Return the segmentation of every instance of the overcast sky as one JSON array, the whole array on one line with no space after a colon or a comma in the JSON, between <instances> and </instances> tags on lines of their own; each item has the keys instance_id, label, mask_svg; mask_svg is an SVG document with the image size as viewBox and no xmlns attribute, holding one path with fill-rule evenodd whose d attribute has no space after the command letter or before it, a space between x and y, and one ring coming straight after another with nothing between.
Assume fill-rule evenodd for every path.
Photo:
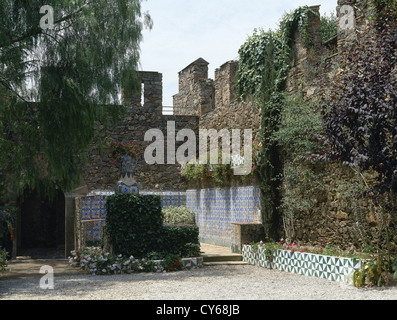
<instances>
[{"instance_id":1,"label":"overcast sky","mask_svg":"<svg viewBox=\"0 0 397 320\"><path fill-rule=\"evenodd\" d=\"M228 61L237 59L240 46L252 35L255 28L262 28L266 31L270 29L274 30L278 28L278 24L284 13L292 11L300 6L309 5L321 5L320 13L324 15L336 10L337 0L276 0L272 1L266 0L177 0L147 0L142 3L142 11L148 11L153 21L153 28L149 31L144 29L141 47L141 70L148 71L156 71L163 74L163 106L172 106L172 96L178 92L178 72L195 60L201 57L209 63L209 78L214 79L214 70Z\"/></svg>"}]
</instances>

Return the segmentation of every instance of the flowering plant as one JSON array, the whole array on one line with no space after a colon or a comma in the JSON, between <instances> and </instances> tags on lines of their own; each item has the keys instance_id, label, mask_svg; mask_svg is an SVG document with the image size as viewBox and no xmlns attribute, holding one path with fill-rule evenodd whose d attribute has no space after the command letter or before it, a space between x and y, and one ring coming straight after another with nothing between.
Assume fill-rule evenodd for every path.
<instances>
[{"instance_id":1,"label":"flowering plant","mask_svg":"<svg viewBox=\"0 0 397 320\"><path fill-rule=\"evenodd\" d=\"M72 266L78 267L94 275L119 274L123 274L143 272L165 272L164 267L160 264L145 258L138 259L132 256L128 257L120 255L110 255L110 253L100 248L94 247L89 247L82 251L77 251L75 250L71 251L71 256L69 256L69 264Z\"/></svg>"},{"instance_id":2,"label":"flowering plant","mask_svg":"<svg viewBox=\"0 0 397 320\"><path fill-rule=\"evenodd\" d=\"M137 258L133 256L113 255L99 247L88 247L81 251L73 250L68 258L70 266L78 267L88 272L93 275L127 274L146 272L157 272L155 273L183 270L184 267L179 256L172 254L166 255L163 260L152 260L149 253L147 258Z\"/></svg>"},{"instance_id":3,"label":"flowering plant","mask_svg":"<svg viewBox=\"0 0 397 320\"><path fill-rule=\"evenodd\" d=\"M139 153L141 149L141 146L136 142L130 142L128 141L124 142L120 142L116 140L109 148L110 152L110 156L112 160L113 163L116 163L116 161L121 161L121 156L126 155L133 157L136 157Z\"/></svg>"}]
</instances>

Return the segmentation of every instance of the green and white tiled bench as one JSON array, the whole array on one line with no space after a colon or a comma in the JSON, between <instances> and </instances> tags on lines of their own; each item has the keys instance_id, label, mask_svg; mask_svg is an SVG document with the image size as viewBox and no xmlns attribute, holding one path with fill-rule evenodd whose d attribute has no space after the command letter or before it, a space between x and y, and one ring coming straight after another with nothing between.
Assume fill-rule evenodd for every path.
<instances>
[{"instance_id":1,"label":"green and white tiled bench","mask_svg":"<svg viewBox=\"0 0 397 320\"><path fill-rule=\"evenodd\" d=\"M242 251L242 259L249 264L267 268L276 269L293 273L327 279L333 281L343 282L347 283L351 274L362 265L363 261L361 260L342 257L329 256L317 254L301 252L293 252L285 250L278 250L273 253L273 261L269 261L265 256L265 252L263 248L259 248L255 253L250 245L244 245Z\"/></svg>"}]
</instances>

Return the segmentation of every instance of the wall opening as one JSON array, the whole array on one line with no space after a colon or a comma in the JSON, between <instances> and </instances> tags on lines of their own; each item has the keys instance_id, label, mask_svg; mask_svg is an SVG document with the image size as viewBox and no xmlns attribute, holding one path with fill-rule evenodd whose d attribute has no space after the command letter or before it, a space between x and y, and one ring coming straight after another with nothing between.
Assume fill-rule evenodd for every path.
<instances>
[{"instance_id":1,"label":"wall opening","mask_svg":"<svg viewBox=\"0 0 397 320\"><path fill-rule=\"evenodd\" d=\"M19 202L20 211L19 238L19 244L17 252L17 256L28 256L33 259L45 259L43 258L53 259L64 258L65 238L65 197L62 191L58 190L52 200L44 196L37 191L32 191L26 190L23 197Z\"/></svg>"}]
</instances>

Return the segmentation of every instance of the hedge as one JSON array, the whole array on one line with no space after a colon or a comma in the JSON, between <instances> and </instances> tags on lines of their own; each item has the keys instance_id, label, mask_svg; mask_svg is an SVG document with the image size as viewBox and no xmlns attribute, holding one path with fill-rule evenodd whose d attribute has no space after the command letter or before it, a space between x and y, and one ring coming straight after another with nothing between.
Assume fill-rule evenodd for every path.
<instances>
[{"instance_id":1,"label":"hedge","mask_svg":"<svg viewBox=\"0 0 397 320\"><path fill-rule=\"evenodd\" d=\"M121 254L126 256L145 257L150 253L157 252L165 255L170 254L177 254L183 256L190 256L200 254L199 248L199 230L197 225L187 225L179 226L163 225L163 215L161 205L161 198L157 195L142 195L122 193L117 193L108 197L106 201L106 209L107 211L105 231L113 248L115 254Z\"/></svg>"}]
</instances>

